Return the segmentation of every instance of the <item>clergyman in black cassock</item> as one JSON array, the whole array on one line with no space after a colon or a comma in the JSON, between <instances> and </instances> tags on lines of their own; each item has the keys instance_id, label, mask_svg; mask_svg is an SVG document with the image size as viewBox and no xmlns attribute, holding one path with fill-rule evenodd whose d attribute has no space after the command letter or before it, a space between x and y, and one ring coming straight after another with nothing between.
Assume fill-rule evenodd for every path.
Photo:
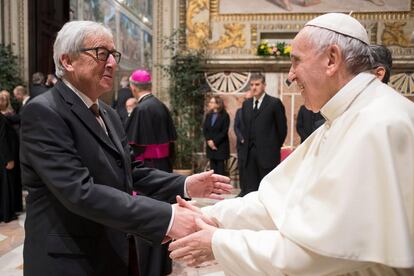
<instances>
[{"instance_id":1,"label":"clergyman in black cassock","mask_svg":"<svg viewBox=\"0 0 414 276\"><path fill-rule=\"evenodd\" d=\"M176 131L168 108L150 92L150 73L144 70L136 70L131 76L131 89L134 96L139 99L137 107L133 110L126 123L126 129L128 140L134 152L133 159L143 161L145 166L162 170L168 172L172 172L172 157L174 150L174 142L176 139ZM172 262L169 257L168 244L164 245L151 245L143 240L137 239L138 250L139 254L139 266L142 275L155 276L168 275L172 270Z\"/></svg>"}]
</instances>

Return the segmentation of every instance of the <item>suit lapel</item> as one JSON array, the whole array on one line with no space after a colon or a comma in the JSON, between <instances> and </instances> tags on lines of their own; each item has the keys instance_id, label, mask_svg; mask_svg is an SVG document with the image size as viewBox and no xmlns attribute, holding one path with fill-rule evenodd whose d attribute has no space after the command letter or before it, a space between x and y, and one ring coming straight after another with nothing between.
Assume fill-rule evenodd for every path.
<instances>
[{"instance_id":1,"label":"suit lapel","mask_svg":"<svg viewBox=\"0 0 414 276\"><path fill-rule=\"evenodd\" d=\"M89 110L85 104L70 88L66 86L63 82L59 81L56 85L57 89L66 102L71 105L71 109L73 113L77 116L79 120L83 122L83 123L96 138L100 141L116 152L118 151L113 144L108 136L102 128L96 119L93 113Z\"/></svg>"}]
</instances>

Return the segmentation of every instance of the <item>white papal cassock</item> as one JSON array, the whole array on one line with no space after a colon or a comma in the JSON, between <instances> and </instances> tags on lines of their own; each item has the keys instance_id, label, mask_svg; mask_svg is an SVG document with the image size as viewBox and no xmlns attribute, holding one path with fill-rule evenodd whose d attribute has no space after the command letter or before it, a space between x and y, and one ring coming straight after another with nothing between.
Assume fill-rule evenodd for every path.
<instances>
[{"instance_id":1,"label":"white papal cassock","mask_svg":"<svg viewBox=\"0 0 414 276\"><path fill-rule=\"evenodd\" d=\"M316 131L283 162L263 179L258 192L253 192L242 198L227 200L203 209L205 213L217 219L222 229L215 231L212 242L214 256L228 275L334 275L414 275L414 104L370 74L361 73L340 90L321 110L327 122Z\"/></svg>"}]
</instances>

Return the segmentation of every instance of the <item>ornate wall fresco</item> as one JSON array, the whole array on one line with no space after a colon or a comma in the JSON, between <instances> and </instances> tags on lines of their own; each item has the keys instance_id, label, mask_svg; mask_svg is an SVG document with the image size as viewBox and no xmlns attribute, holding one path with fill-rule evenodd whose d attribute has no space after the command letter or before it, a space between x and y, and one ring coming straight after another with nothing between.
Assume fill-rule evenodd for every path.
<instances>
[{"instance_id":1,"label":"ornate wall fresco","mask_svg":"<svg viewBox=\"0 0 414 276\"><path fill-rule=\"evenodd\" d=\"M288 88L284 83L290 64L289 58L276 58L272 56L262 57L256 54L259 43L265 39L271 43L284 42L289 43L306 22L320 14L333 11L348 12L353 11L353 16L359 20L368 31L371 43L385 45L392 51L394 60L393 73L390 84L400 92L409 98L414 97L414 45L410 42L409 38L414 28L414 0L332 0L328 1L312 0L188 0L180 2L180 10L183 11L180 21L185 23L187 33L186 42L189 49L196 49L203 47L207 50L208 56L206 67L206 77L212 93L222 95L225 99L228 112L233 119L236 110L241 104L244 93L248 88L249 72L263 72L267 79L267 92L282 99L287 112L289 132L285 142L286 146L296 146L299 142L295 129L296 119L296 113L303 101L299 93L294 87ZM231 126L230 132L232 152L235 152L234 133Z\"/></svg>"},{"instance_id":2,"label":"ornate wall fresco","mask_svg":"<svg viewBox=\"0 0 414 276\"><path fill-rule=\"evenodd\" d=\"M315 0L254 0L256 1L244 0L233 1L231 0L220 0L219 7L220 14L251 14L253 10L256 13L319 13L336 11L337 12L348 12L352 11L357 12L395 12L410 11L410 0L349 0L345 1L341 0L331 0L327 1Z\"/></svg>"},{"instance_id":3,"label":"ornate wall fresco","mask_svg":"<svg viewBox=\"0 0 414 276\"><path fill-rule=\"evenodd\" d=\"M152 0L71 0L71 20L91 20L101 22L110 28L113 33L116 46L122 54L121 61L117 75L118 79L123 75L127 75L133 70L139 67L151 68L152 64L152 27L153 10L152 7ZM116 85L115 90L118 90Z\"/></svg>"}]
</instances>

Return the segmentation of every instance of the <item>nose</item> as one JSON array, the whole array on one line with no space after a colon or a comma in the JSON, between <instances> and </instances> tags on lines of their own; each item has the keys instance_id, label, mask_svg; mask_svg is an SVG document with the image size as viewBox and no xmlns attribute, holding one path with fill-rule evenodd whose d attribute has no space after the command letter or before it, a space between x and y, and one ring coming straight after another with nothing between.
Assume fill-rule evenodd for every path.
<instances>
[{"instance_id":1,"label":"nose","mask_svg":"<svg viewBox=\"0 0 414 276\"><path fill-rule=\"evenodd\" d=\"M113 68L116 68L117 64L115 59L113 55L111 53L108 57L106 64L106 66L109 66Z\"/></svg>"},{"instance_id":2,"label":"nose","mask_svg":"<svg viewBox=\"0 0 414 276\"><path fill-rule=\"evenodd\" d=\"M295 81L296 79L296 75L292 66L291 66L288 74L288 78L287 79L291 82Z\"/></svg>"}]
</instances>

